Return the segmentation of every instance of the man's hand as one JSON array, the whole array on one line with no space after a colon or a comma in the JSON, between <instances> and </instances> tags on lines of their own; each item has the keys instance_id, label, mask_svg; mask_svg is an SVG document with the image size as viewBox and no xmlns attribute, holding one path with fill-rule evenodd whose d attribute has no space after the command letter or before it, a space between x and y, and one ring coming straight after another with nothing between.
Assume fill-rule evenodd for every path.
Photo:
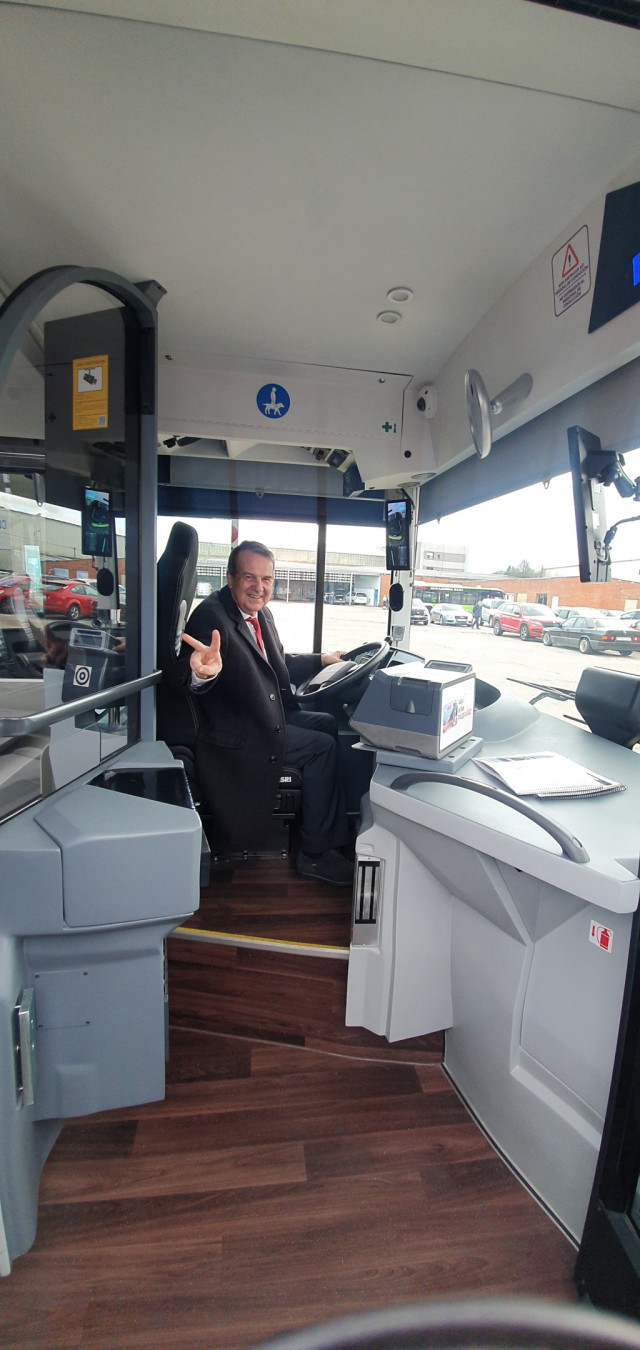
<instances>
[{"instance_id":1,"label":"man's hand","mask_svg":"<svg viewBox=\"0 0 640 1350\"><path fill-rule=\"evenodd\" d=\"M321 664L323 668L329 665L334 664L344 659L344 653L335 651L337 652L326 653L322 653L321 658Z\"/></svg>"},{"instance_id":2,"label":"man's hand","mask_svg":"<svg viewBox=\"0 0 640 1350\"><path fill-rule=\"evenodd\" d=\"M220 655L220 634L218 630L213 630L209 647L184 632L182 640L193 648L190 658L190 664L192 672L198 679L205 680L213 679L219 675L222 669L222 659Z\"/></svg>"}]
</instances>

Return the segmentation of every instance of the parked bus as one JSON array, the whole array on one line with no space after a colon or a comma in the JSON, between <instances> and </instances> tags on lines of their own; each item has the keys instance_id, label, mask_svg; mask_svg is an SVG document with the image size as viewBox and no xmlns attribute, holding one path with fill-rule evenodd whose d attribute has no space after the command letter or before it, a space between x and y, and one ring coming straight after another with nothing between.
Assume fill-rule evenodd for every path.
<instances>
[{"instance_id":1,"label":"parked bus","mask_svg":"<svg viewBox=\"0 0 640 1350\"><path fill-rule=\"evenodd\" d=\"M429 607L442 602L451 602L471 608L477 601L481 602L488 599L504 598L504 592L498 589L467 586L463 585L457 586L451 583L446 585L428 584L418 578L414 584L414 595Z\"/></svg>"}]
</instances>

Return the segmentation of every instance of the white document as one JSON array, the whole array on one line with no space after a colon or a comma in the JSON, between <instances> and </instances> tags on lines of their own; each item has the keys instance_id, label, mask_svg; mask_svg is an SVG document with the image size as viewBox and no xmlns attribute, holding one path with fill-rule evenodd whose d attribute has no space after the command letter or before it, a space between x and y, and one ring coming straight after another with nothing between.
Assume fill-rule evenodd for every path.
<instances>
[{"instance_id":1,"label":"white document","mask_svg":"<svg viewBox=\"0 0 640 1350\"><path fill-rule=\"evenodd\" d=\"M567 758L553 752L542 752L526 755L503 757L488 759L476 758L473 762L517 795L522 796L532 795L542 797L577 797L602 795L626 790L624 785L599 775Z\"/></svg>"}]
</instances>

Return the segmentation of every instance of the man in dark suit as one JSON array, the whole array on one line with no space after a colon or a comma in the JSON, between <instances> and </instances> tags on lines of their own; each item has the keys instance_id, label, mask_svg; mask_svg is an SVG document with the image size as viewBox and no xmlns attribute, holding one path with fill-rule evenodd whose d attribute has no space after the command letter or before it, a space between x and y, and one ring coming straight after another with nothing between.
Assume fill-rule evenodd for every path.
<instances>
[{"instance_id":1,"label":"man in dark suit","mask_svg":"<svg viewBox=\"0 0 640 1350\"><path fill-rule=\"evenodd\" d=\"M182 639L192 649L188 661L179 662L181 684L199 696L202 720L196 747L196 770L219 834L229 847L259 847L272 811L283 763L302 771L301 849L295 861L298 873L340 886L352 884L353 867L339 850L348 840L348 824L337 768L336 721L329 714L302 712L290 688L341 658L339 652L285 657L272 616L266 605L273 593L274 555L262 544L247 540L232 550L229 560L226 586L203 601L194 611Z\"/></svg>"}]
</instances>

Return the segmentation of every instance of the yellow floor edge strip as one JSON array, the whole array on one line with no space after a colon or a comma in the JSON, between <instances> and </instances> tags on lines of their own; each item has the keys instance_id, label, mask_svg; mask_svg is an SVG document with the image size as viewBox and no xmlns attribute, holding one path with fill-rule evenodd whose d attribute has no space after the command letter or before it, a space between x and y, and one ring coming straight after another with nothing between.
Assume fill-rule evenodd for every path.
<instances>
[{"instance_id":1,"label":"yellow floor edge strip","mask_svg":"<svg viewBox=\"0 0 640 1350\"><path fill-rule=\"evenodd\" d=\"M349 948L263 937L259 937L179 926L172 935L226 945L230 944L263 948L267 947L284 951L298 951L308 955L334 956L338 959L348 960Z\"/></svg>"}]
</instances>

